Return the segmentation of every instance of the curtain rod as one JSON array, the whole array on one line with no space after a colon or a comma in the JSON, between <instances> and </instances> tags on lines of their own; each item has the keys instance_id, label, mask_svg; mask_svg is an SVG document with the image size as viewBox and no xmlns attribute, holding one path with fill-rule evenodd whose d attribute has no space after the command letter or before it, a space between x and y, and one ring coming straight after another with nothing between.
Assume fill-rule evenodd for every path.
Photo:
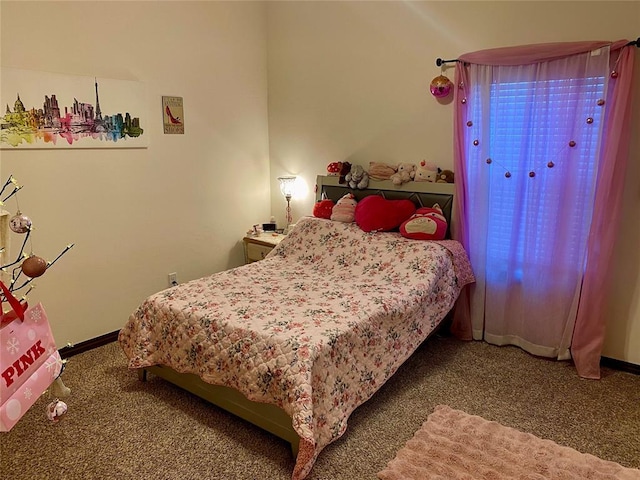
<instances>
[{"instance_id":1,"label":"curtain rod","mask_svg":"<svg viewBox=\"0 0 640 480\"><path fill-rule=\"evenodd\" d=\"M437 58L436 61L436 65L439 67L446 63L452 63L460 61L458 59L444 60L440 58Z\"/></svg>"},{"instance_id":2,"label":"curtain rod","mask_svg":"<svg viewBox=\"0 0 640 480\"><path fill-rule=\"evenodd\" d=\"M439 67L447 63L454 63L459 61L458 59L454 59L446 60L441 58L437 58L436 61L436 65ZM624 46L630 46L634 45L639 48L640 48L640 37L638 37L635 41L631 41L629 42Z\"/></svg>"}]
</instances>

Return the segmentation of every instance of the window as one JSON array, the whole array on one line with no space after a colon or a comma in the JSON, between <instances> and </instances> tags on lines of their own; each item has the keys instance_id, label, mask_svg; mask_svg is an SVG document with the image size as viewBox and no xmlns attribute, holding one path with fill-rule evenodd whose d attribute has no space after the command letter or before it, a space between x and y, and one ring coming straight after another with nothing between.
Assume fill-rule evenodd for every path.
<instances>
[{"instance_id":1,"label":"window","mask_svg":"<svg viewBox=\"0 0 640 480\"><path fill-rule=\"evenodd\" d=\"M489 144L487 157L470 156L469 175L481 169L490 168L487 248L488 280L508 276L513 280L521 280L524 270L534 268L562 275L562 265L584 265L584 253L593 207L594 190L597 172L595 159L599 146L599 128L590 128L601 123L602 108L598 108L598 99L604 98L605 77L579 78L538 81L497 80L490 84L488 103L478 92L472 96L471 111L479 112L475 117L484 119L483 140ZM560 231L572 246L564 250L563 259L559 261L555 254L555 238ZM570 174L572 182L565 181Z\"/></svg>"}]
</instances>

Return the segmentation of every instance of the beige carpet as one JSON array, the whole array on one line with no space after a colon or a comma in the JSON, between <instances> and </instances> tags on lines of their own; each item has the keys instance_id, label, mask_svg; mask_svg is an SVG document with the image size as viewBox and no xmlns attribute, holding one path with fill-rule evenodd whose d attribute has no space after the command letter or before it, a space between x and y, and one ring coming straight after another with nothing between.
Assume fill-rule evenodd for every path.
<instances>
[{"instance_id":1,"label":"beige carpet","mask_svg":"<svg viewBox=\"0 0 640 480\"><path fill-rule=\"evenodd\" d=\"M70 408L64 420L52 425L43 412L50 399L44 394L9 433L0 433L0 480L290 480L294 462L288 443L152 375L148 382L139 381L136 373L127 369L127 359L118 344L112 343L70 358L64 373L64 382L73 391L65 401ZM483 342L460 342L451 337L435 336L426 342L370 400L353 412L345 435L322 451L307 480L372 480L408 441L437 405L445 405L509 426L631 468L640 468L640 375L603 368L601 381L586 381L578 377L571 363L539 359L515 347L496 347Z\"/></svg>"},{"instance_id":2,"label":"beige carpet","mask_svg":"<svg viewBox=\"0 0 640 480\"><path fill-rule=\"evenodd\" d=\"M378 476L382 480L467 480L481 479L485 480L511 479L534 480L552 479L563 480L640 480L640 470L627 468L615 463L559 445L551 440L544 440L530 434L442 405L438 405L422 426Z\"/></svg>"}]
</instances>

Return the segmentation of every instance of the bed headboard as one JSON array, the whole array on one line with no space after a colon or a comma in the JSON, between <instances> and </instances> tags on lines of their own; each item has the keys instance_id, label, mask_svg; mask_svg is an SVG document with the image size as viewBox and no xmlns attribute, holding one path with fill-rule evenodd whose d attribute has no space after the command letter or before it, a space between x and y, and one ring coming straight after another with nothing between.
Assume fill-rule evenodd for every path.
<instances>
[{"instance_id":1,"label":"bed headboard","mask_svg":"<svg viewBox=\"0 0 640 480\"><path fill-rule=\"evenodd\" d=\"M412 181L399 186L395 185L390 180L378 181L370 180L367 189L352 189L346 184L339 184L339 176L328 176L318 175L316 183L316 201L327 198L336 202L347 193L352 193L358 201L366 196L373 195L380 195L387 199L393 200L398 199L410 199L415 203L417 208L422 207L430 207L438 202L448 223L448 228L446 238L450 238L453 203L453 197L455 189L454 184L446 183L420 182Z\"/></svg>"}]
</instances>

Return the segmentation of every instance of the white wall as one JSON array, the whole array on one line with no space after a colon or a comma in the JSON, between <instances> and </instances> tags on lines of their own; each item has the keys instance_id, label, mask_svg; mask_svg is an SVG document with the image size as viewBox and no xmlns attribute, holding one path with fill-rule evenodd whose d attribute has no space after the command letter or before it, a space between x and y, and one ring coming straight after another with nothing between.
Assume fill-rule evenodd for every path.
<instances>
[{"instance_id":1,"label":"white wall","mask_svg":"<svg viewBox=\"0 0 640 480\"><path fill-rule=\"evenodd\" d=\"M452 168L452 105L439 103L429 92L429 82L441 72L435 64L436 57L450 59L467 52L512 45L563 41L635 39L639 36L640 2L453 2L272 2L268 6L269 118L270 157L273 174L287 173L300 175L310 189L310 195L292 200L294 219L311 212L315 179L331 161L348 161L365 165L372 161L416 163L426 157L444 168ZM609 324L604 355L640 365L640 224L637 213L640 209L639 143L636 134L630 157L632 163L625 192L626 204L616 263L616 274L608 309ZM636 96L632 131L640 132L640 92ZM283 202L278 192L272 189L272 202L276 213ZM638 54L636 65L636 85L640 85L640 58ZM446 73L453 79L453 70Z\"/></svg>"},{"instance_id":2,"label":"white wall","mask_svg":"<svg viewBox=\"0 0 640 480\"><path fill-rule=\"evenodd\" d=\"M167 287L167 274L175 271L182 282L241 264L244 260L240 241L250 225L270 217L267 109L266 12L263 3L173 2L1 2L1 61L3 66L144 82L149 110L149 124L143 126L151 141L148 149L121 149L0 151L2 182L11 173L25 186L19 195L20 209L34 220L33 252L51 261L68 242L76 246L40 279L29 301L42 301L48 311L58 345L83 341L122 328L129 315L146 296ZM181 96L184 100L185 135L163 135L162 128L161 95ZM7 102L13 107L14 99L2 99L3 114ZM12 237L13 246L23 239ZM6 208L16 209L11 199Z\"/></svg>"}]
</instances>

